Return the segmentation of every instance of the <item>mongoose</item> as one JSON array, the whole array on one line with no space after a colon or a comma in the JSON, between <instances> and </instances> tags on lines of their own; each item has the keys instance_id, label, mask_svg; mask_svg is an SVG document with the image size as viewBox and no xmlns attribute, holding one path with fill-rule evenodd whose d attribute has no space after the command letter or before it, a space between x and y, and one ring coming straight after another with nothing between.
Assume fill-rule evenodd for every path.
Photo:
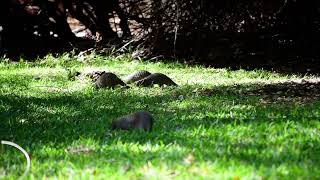
<instances>
[{"instance_id":1,"label":"mongoose","mask_svg":"<svg viewBox=\"0 0 320 180\"><path fill-rule=\"evenodd\" d=\"M147 131L151 131L152 129L153 123L153 119L152 114L146 111L141 110L131 114L120 117L112 121L111 126L111 130L118 129L128 130L133 129L138 129Z\"/></svg>"},{"instance_id":2,"label":"mongoose","mask_svg":"<svg viewBox=\"0 0 320 180\"><path fill-rule=\"evenodd\" d=\"M147 77L136 82L134 83L138 86L146 86L144 87L155 85L153 84L158 84L160 86L166 85L169 86L177 86L177 84L167 76L161 73L155 73L148 76Z\"/></svg>"},{"instance_id":3,"label":"mongoose","mask_svg":"<svg viewBox=\"0 0 320 180\"><path fill-rule=\"evenodd\" d=\"M125 82L128 83L132 83L140 80L150 75L151 75L151 73L147 71L143 70L141 71L140 71L130 74L126 77L124 79Z\"/></svg>"},{"instance_id":4,"label":"mongoose","mask_svg":"<svg viewBox=\"0 0 320 180\"><path fill-rule=\"evenodd\" d=\"M91 78L93 82L94 80L94 82L104 73L106 72L104 71L92 71L94 72L87 73L86 76L90 78L90 80Z\"/></svg>"},{"instance_id":5,"label":"mongoose","mask_svg":"<svg viewBox=\"0 0 320 180\"><path fill-rule=\"evenodd\" d=\"M95 82L96 88L112 88L112 89L119 85L123 87L128 87L125 83L114 74L109 72L105 72L101 74Z\"/></svg>"}]
</instances>

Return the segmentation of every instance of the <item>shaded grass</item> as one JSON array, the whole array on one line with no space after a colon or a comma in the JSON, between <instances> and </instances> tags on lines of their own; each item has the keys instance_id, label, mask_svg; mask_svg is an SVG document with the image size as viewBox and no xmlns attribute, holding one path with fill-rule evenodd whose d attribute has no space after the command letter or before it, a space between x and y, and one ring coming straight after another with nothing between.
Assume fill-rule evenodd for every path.
<instances>
[{"instance_id":1,"label":"shaded grass","mask_svg":"<svg viewBox=\"0 0 320 180\"><path fill-rule=\"evenodd\" d=\"M303 78L295 75L287 76L260 70L252 71L220 69L208 69L200 67L190 67L176 63L170 64L130 61L124 57L117 60L96 56L77 58L66 55L58 59L50 57L35 63L0 63L0 139L13 141L25 148L32 155L32 169L27 178L31 179L48 178L64 179L69 177L87 179L91 178L136 179L191 179L195 178L226 179L238 178L247 179L278 179L307 178L315 179L320 176L320 122L320 103L316 100L307 104L292 102L281 102L273 104L261 104L259 96L245 96L238 92L258 83L275 83L281 81L295 80ZM140 88L134 87L128 90L95 90L89 80L69 80L67 68L72 68L79 71L106 70L117 73L120 77L137 70L146 69L152 72L162 72L173 78L180 86L176 88L168 87ZM108 128L112 118L144 108L151 112L156 120L154 130L150 133L143 133L135 131L109 131ZM2 154L0 158L0 177L15 179L23 172L24 163L23 157L17 151L0 145ZM213 88L220 89L209 96L194 92L198 88ZM66 148L76 148L82 146L89 148L91 152L67 153ZM239 85L233 92L229 90L235 83ZM313 78L307 76L303 79Z\"/></svg>"}]
</instances>

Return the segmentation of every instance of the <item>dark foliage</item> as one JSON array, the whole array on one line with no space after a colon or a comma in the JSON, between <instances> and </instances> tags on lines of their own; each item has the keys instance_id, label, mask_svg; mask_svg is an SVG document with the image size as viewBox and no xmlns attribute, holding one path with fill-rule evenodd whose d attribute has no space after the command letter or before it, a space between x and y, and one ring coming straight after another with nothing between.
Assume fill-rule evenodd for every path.
<instances>
[{"instance_id":1,"label":"dark foliage","mask_svg":"<svg viewBox=\"0 0 320 180\"><path fill-rule=\"evenodd\" d=\"M32 52L37 55L42 52L63 50L73 48L88 48L94 45L101 46L112 45L128 42L122 40L134 39L135 54L139 56L148 57L160 56L164 57L184 59L189 62L195 61L220 66L231 66L244 67L251 64L257 67L280 67L289 63L297 65L307 62L312 64L319 63L320 17L320 2L316 0L305 1L301 0L254 0L244 1L228 0L224 1L208 0L164 0L160 1L146 0L114 0L108 1L86 0L49 0L45 1L35 0L2 0L0 6L1 10L0 25L4 28L1 33L3 49L16 54L22 52ZM78 20L91 34L85 41L76 37L70 28L66 17L72 17ZM307 66L303 71L311 69Z\"/></svg>"},{"instance_id":2,"label":"dark foliage","mask_svg":"<svg viewBox=\"0 0 320 180\"><path fill-rule=\"evenodd\" d=\"M319 47L320 13L320 2L315 0L308 1L296 0L271 1L263 0L237 1L231 0L223 1L201 0L193 0L189 1L181 0L159 1L154 10L152 30L145 42L150 49L148 53L190 59L220 66L242 66L253 65L263 67L274 66L275 65L279 67L285 63L301 64L301 61L305 62L318 63L320 46ZM303 71L309 69L303 67Z\"/></svg>"}]
</instances>

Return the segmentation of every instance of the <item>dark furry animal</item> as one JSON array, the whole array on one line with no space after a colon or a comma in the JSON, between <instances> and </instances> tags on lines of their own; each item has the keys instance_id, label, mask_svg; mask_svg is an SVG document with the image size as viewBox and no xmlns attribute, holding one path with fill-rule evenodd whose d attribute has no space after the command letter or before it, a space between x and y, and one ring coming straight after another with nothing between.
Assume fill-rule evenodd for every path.
<instances>
[{"instance_id":1,"label":"dark furry animal","mask_svg":"<svg viewBox=\"0 0 320 180\"><path fill-rule=\"evenodd\" d=\"M87 73L86 76L90 78L91 79L93 79L91 80L95 82L103 73L107 73L104 71L92 71L94 72Z\"/></svg>"},{"instance_id":2,"label":"dark furry animal","mask_svg":"<svg viewBox=\"0 0 320 180\"><path fill-rule=\"evenodd\" d=\"M124 81L127 83L132 83L140 80L150 75L151 75L151 73L147 71L143 70L136 72L128 75L128 76L124 78Z\"/></svg>"},{"instance_id":3,"label":"dark furry animal","mask_svg":"<svg viewBox=\"0 0 320 180\"><path fill-rule=\"evenodd\" d=\"M98 78L95 83L97 89L98 88L112 88L112 89L119 85L123 87L128 87L123 81L114 74L109 72L103 72Z\"/></svg>"},{"instance_id":4,"label":"dark furry animal","mask_svg":"<svg viewBox=\"0 0 320 180\"><path fill-rule=\"evenodd\" d=\"M171 79L167 76L161 73L154 73L134 83L138 86L145 86L143 87L153 86L154 84L158 84L160 86L166 85L169 86L177 86L177 84Z\"/></svg>"},{"instance_id":5,"label":"dark furry animal","mask_svg":"<svg viewBox=\"0 0 320 180\"><path fill-rule=\"evenodd\" d=\"M111 126L111 128L112 130L117 129L121 129L125 130L136 129L147 131L151 131L153 126L153 118L151 114L151 113L141 110L131 114L120 117L112 121Z\"/></svg>"}]
</instances>

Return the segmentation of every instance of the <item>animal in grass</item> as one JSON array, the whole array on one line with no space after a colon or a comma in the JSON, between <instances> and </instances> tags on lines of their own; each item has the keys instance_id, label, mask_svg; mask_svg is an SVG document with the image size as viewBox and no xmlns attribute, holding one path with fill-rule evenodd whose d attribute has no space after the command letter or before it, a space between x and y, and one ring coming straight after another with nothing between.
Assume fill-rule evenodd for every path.
<instances>
[{"instance_id":1,"label":"animal in grass","mask_svg":"<svg viewBox=\"0 0 320 180\"><path fill-rule=\"evenodd\" d=\"M145 86L143 87L154 86L152 85L156 84L160 86L166 85L169 86L177 86L177 84L171 79L167 76L161 73L154 73L134 83L138 86Z\"/></svg>"},{"instance_id":2,"label":"animal in grass","mask_svg":"<svg viewBox=\"0 0 320 180\"><path fill-rule=\"evenodd\" d=\"M140 80L150 75L151 75L151 73L147 71L143 70L139 71L138 71L134 73L130 74L126 77L124 79L125 82L128 83L132 83Z\"/></svg>"},{"instance_id":3,"label":"animal in grass","mask_svg":"<svg viewBox=\"0 0 320 180\"><path fill-rule=\"evenodd\" d=\"M111 126L111 128L112 130L119 129L127 130L136 129L147 131L151 131L153 126L153 122L154 120L151 114L151 113L148 112L143 110L142 110L123 116L119 117L112 121Z\"/></svg>"},{"instance_id":4,"label":"animal in grass","mask_svg":"<svg viewBox=\"0 0 320 180\"><path fill-rule=\"evenodd\" d=\"M103 73L107 73L104 71L92 71L94 72L87 73L86 76L93 80L94 81L96 81Z\"/></svg>"},{"instance_id":5,"label":"animal in grass","mask_svg":"<svg viewBox=\"0 0 320 180\"><path fill-rule=\"evenodd\" d=\"M104 72L98 77L95 83L97 89L98 88L110 88L112 89L118 86L124 87L127 88L129 87L119 78L114 74L110 72Z\"/></svg>"}]
</instances>

